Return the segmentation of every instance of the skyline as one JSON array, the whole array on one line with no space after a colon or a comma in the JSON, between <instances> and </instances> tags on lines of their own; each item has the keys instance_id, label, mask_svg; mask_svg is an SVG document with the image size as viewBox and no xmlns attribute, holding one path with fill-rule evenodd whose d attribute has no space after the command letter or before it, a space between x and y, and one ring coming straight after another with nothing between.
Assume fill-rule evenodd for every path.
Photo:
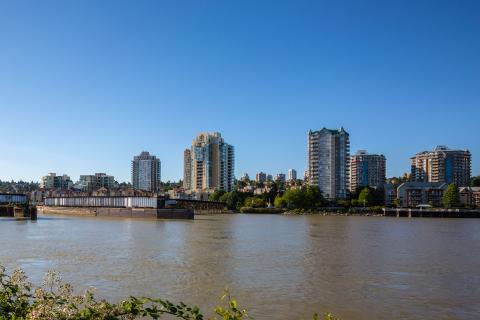
<instances>
[{"instance_id":1,"label":"skyline","mask_svg":"<svg viewBox=\"0 0 480 320\"><path fill-rule=\"evenodd\" d=\"M218 131L236 150L236 178L247 172L251 177L259 170L273 175L294 168L301 178L307 165L307 138L309 130L344 127L350 133L351 155L360 150L386 155L388 177L410 172L410 158L418 152L445 145L455 149L469 149L472 154L472 175L480 175L478 132L480 93L480 34L479 3L470 0L461 3L432 1L395 3L346 1L341 3L307 2L262 3L178 2L172 4L143 1L130 5L118 2L64 2L46 1L41 3L30 2L0 3L0 104L4 133L0 143L0 180L38 180L49 172L69 174L74 181L81 174L108 173L121 182L131 180L130 164L133 156L145 149L162 160L162 181L181 179L183 172L183 152L200 131Z\"/></svg>"}]
</instances>

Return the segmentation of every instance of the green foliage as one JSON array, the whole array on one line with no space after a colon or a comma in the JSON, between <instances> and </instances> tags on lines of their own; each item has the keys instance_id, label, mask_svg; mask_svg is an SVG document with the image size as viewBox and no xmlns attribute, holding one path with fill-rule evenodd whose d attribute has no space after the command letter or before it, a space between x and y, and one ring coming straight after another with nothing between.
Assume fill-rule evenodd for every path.
<instances>
[{"instance_id":1,"label":"green foliage","mask_svg":"<svg viewBox=\"0 0 480 320\"><path fill-rule=\"evenodd\" d=\"M220 201L221 196L225 194L225 191L221 190L217 191L216 191L209 195L209 199L207 200L212 201Z\"/></svg>"},{"instance_id":2,"label":"green foliage","mask_svg":"<svg viewBox=\"0 0 480 320\"><path fill-rule=\"evenodd\" d=\"M443 197L442 201L444 206L449 208L454 207L459 205L460 201L459 195L459 191L458 187L454 184L450 184L447 188L443 195Z\"/></svg>"},{"instance_id":3,"label":"green foliage","mask_svg":"<svg viewBox=\"0 0 480 320\"><path fill-rule=\"evenodd\" d=\"M266 202L264 199L257 197L249 197L245 199L244 204L245 207L259 208L263 208L266 207Z\"/></svg>"},{"instance_id":4,"label":"green foliage","mask_svg":"<svg viewBox=\"0 0 480 320\"><path fill-rule=\"evenodd\" d=\"M198 307L191 307L181 302L177 304L161 299L131 297L118 303L111 303L105 300L97 300L91 290L87 290L83 295L77 295L73 293L73 288L68 284L62 282L60 277L56 272L50 271L46 274L42 286L33 288L23 271L15 270L11 276L5 273L5 268L0 266L0 320L123 320L146 319L160 319L164 316L168 316L168 319L203 320L204 316ZM214 309L215 315L209 320L236 320L249 319L247 311L239 307L236 300L232 299L228 292L221 298L222 304ZM327 313L323 319L327 320L339 320ZM313 320L320 320L319 316L315 313Z\"/></svg>"},{"instance_id":5,"label":"green foliage","mask_svg":"<svg viewBox=\"0 0 480 320\"><path fill-rule=\"evenodd\" d=\"M358 204L361 206L370 206L374 204L374 197L371 191L368 187L365 187L360 193L358 199Z\"/></svg>"},{"instance_id":6,"label":"green foliage","mask_svg":"<svg viewBox=\"0 0 480 320\"><path fill-rule=\"evenodd\" d=\"M296 209L297 208L309 209L316 208L323 206L326 202L320 190L317 186L308 186L305 188L300 189L294 188L289 189L282 195L284 196L277 195L274 202L275 207L282 208Z\"/></svg>"},{"instance_id":7,"label":"green foliage","mask_svg":"<svg viewBox=\"0 0 480 320\"><path fill-rule=\"evenodd\" d=\"M231 191L233 192L228 192L223 194L220 198L219 201L224 202L226 203L227 207L231 210L237 209L238 205L242 203L239 193L236 191Z\"/></svg>"},{"instance_id":8,"label":"green foliage","mask_svg":"<svg viewBox=\"0 0 480 320\"><path fill-rule=\"evenodd\" d=\"M336 204L341 207L347 208L350 207L351 203L351 201L344 199L340 199L336 201Z\"/></svg>"},{"instance_id":9,"label":"green foliage","mask_svg":"<svg viewBox=\"0 0 480 320\"><path fill-rule=\"evenodd\" d=\"M249 319L248 312L244 309L240 309L237 304L236 300L232 299L227 291L225 295L221 297L221 301L227 301L225 306L218 306L214 309L215 313L221 317L220 319L227 320L234 320ZM211 320L217 319L216 317Z\"/></svg>"},{"instance_id":10,"label":"green foliage","mask_svg":"<svg viewBox=\"0 0 480 320\"><path fill-rule=\"evenodd\" d=\"M274 202L274 206L277 208L286 208L287 204L287 203L279 193L275 198Z\"/></svg>"},{"instance_id":11,"label":"green foliage","mask_svg":"<svg viewBox=\"0 0 480 320\"><path fill-rule=\"evenodd\" d=\"M256 213L261 214L259 213L268 214L276 214L283 213L285 210L281 208L260 208L246 207L242 207L241 209L240 207L240 212L245 213Z\"/></svg>"},{"instance_id":12,"label":"green foliage","mask_svg":"<svg viewBox=\"0 0 480 320\"><path fill-rule=\"evenodd\" d=\"M401 206L401 202L400 199L396 198L395 200L394 198L393 205L398 208Z\"/></svg>"},{"instance_id":13,"label":"green foliage","mask_svg":"<svg viewBox=\"0 0 480 320\"><path fill-rule=\"evenodd\" d=\"M471 186L474 187L480 187L480 176L475 176L477 177L473 177L471 180Z\"/></svg>"}]
</instances>

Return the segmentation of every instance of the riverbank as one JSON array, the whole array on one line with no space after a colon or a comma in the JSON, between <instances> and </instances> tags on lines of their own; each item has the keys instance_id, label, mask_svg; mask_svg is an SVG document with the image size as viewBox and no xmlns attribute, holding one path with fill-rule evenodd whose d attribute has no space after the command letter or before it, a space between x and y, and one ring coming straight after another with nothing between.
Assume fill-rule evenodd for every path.
<instances>
[{"instance_id":1,"label":"riverbank","mask_svg":"<svg viewBox=\"0 0 480 320\"><path fill-rule=\"evenodd\" d=\"M146 208L121 208L99 207L68 207L46 206L39 206L38 209L42 214L49 215L62 215L73 216L96 217L107 217L128 218L151 219L194 219L194 215L193 210L185 209L168 209Z\"/></svg>"}]
</instances>

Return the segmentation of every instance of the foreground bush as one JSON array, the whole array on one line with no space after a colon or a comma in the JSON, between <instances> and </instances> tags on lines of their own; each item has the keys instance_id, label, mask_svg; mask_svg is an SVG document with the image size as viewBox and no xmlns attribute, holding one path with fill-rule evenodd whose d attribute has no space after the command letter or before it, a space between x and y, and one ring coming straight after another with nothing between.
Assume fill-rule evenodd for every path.
<instances>
[{"instance_id":1,"label":"foreground bush","mask_svg":"<svg viewBox=\"0 0 480 320\"><path fill-rule=\"evenodd\" d=\"M167 300L148 298L138 298L132 297L119 303L111 303L104 300L96 300L92 291L88 290L82 295L76 295L70 285L63 282L56 272L49 271L45 276L42 286L38 287L33 287L22 270L16 270L10 275L6 274L5 268L0 266L0 320L101 320L160 319L165 315L175 318L187 320L203 320L204 317L198 307L189 307L182 302L175 304ZM221 298L224 305L215 308L213 317L209 320L232 320L249 319L247 311L238 307L236 301L230 298L228 293ZM327 313L324 319L329 320L339 320ZM313 315L314 320L320 320L319 315Z\"/></svg>"}]
</instances>

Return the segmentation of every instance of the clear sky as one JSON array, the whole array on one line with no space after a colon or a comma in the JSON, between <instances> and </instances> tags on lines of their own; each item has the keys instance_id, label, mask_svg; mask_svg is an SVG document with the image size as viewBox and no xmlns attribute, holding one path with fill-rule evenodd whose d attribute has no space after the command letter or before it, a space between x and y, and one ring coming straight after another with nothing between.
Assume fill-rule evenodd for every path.
<instances>
[{"instance_id":1,"label":"clear sky","mask_svg":"<svg viewBox=\"0 0 480 320\"><path fill-rule=\"evenodd\" d=\"M343 127L350 133L352 153L359 149L386 154L389 177L410 171L409 157L422 150L432 149L439 144L470 150L473 155L473 174L480 174L480 1L384 1L224 1L88 1L45 1L0 0L0 179L38 180L48 172L67 173L76 181L81 173L107 172L120 181L130 181L130 163L134 155L146 149L162 159L162 180L177 180L182 177L183 151L199 131L219 131L236 149L236 175L265 171L273 174L295 168L301 177L306 165L306 145L308 130Z\"/></svg>"}]
</instances>

